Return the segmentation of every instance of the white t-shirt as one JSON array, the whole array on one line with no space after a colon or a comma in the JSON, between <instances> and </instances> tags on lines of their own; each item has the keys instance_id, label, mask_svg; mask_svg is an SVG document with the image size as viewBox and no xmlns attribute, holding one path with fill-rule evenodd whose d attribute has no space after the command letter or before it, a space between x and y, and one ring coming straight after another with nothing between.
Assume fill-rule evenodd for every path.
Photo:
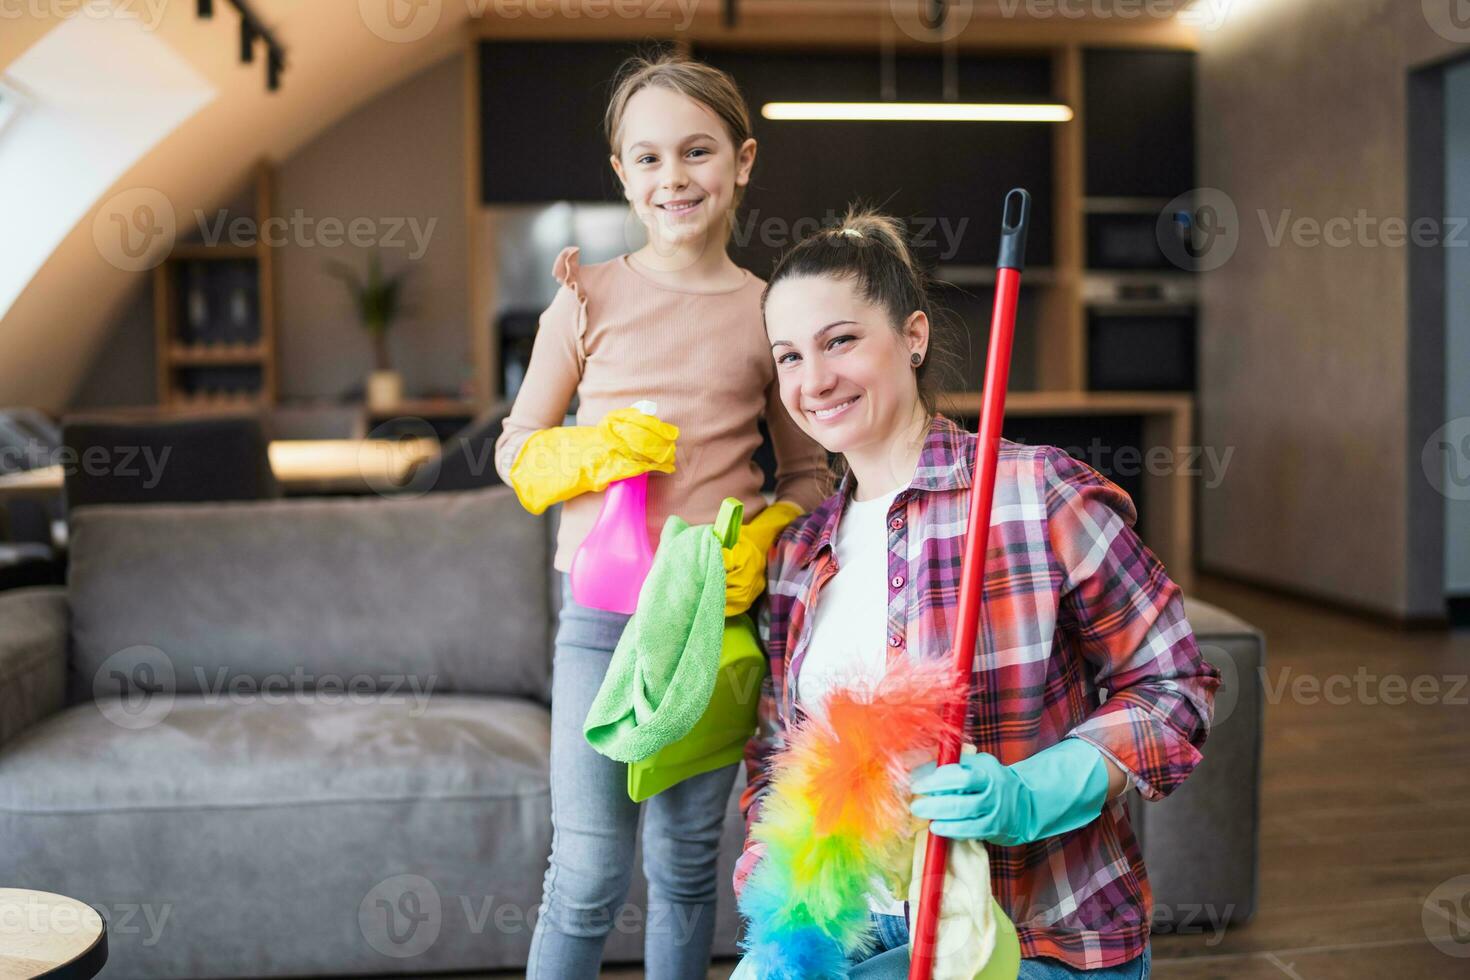
<instances>
[{"instance_id":1,"label":"white t-shirt","mask_svg":"<svg viewBox=\"0 0 1470 980\"><path fill-rule=\"evenodd\" d=\"M840 518L832 546L839 571L825 584L816 607L810 639L797 680L799 700L813 704L830 687L874 682L885 673L887 654L888 560L887 543L887 511L901 488L869 501L850 500Z\"/></svg>"},{"instance_id":2,"label":"white t-shirt","mask_svg":"<svg viewBox=\"0 0 1470 980\"><path fill-rule=\"evenodd\" d=\"M824 585L816 605L810 638L796 681L798 701L813 705L829 688L876 683L885 672L887 660L888 558L887 512L902 486L885 495L868 501L850 500L839 522L832 546L839 571ZM904 915L904 907L876 877L869 895L870 908L882 914Z\"/></svg>"}]
</instances>

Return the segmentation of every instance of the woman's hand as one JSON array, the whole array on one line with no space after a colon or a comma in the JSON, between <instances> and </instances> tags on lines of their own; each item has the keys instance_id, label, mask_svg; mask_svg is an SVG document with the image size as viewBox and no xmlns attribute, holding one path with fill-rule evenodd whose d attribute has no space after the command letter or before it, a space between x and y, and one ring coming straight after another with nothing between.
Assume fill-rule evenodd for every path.
<instances>
[{"instance_id":1,"label":"woman's hand","mask_svg":"<svg viewBox=\"0 0 1470 980\"><path fill-rule=\"evenodd\" d=\"M1011 766L1002 765L994 756L979 752L963 756L958 763L937 767L932 761L912 771L911 791L918 797L910 804L913 816L931 820L930 832L950 838L982 840L1005 846L1021 845L1074 830L1096 819L1109 795L1111 766L1097 748L1079 738L1064 738L1061 742Z\"/></svg>"}]
</instances>

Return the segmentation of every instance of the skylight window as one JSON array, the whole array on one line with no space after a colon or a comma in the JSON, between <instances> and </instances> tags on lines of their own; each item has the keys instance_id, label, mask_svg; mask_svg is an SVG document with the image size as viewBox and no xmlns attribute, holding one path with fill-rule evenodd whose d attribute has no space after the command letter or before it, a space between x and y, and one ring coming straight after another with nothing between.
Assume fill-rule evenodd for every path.
<instances>
[{"instance_id":1,"label":"skylight window","mask_svg":"<svg viewBox=\"0 0 1470 980\"><path fill-rule=\"evenodd\" d=\"M4 132L8 123L18 114L20 103L20 98L13 88L6 85L4 81L0 78L0 135Z\"/></svg>"},{"instance_id":2,"label":"skylight window","mask_svg":"<svg viewBox=\"0 0 1470 980\"><path fill-rule=\"evenodd\" d=\"M0 95L0 167L0 319L58 245L106 194L131 190L113 186L152 147L216 97L216 90L164 42L134 19L77 17L62 21L10 64L5 77L12 87Z\"/></svg>"}]
</instances>

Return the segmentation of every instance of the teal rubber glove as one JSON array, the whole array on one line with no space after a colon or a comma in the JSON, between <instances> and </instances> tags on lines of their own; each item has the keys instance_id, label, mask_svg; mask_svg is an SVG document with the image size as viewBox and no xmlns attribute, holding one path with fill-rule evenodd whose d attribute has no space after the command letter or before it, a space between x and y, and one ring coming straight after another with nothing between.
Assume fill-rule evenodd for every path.
<instances>
[{"instance_id":1,"label":"teal rubber glove","mask_svg":"<svg viewBox=\"0 0 1470 980\"><path fill-rule=\"evenodd\" d=\"M912 771L911 791L918 797L910 804L913 816L931 820L930 832L944 837L987 841L1007 847L1028 843L1077 829L1098 817L1106 800L1109 774L1101 751L1080 738L1069 737L1031 757L1006 767L990 754L977 752L963 756L960 762L938 768L932 761Z\"/></svg>"}]
</instances>

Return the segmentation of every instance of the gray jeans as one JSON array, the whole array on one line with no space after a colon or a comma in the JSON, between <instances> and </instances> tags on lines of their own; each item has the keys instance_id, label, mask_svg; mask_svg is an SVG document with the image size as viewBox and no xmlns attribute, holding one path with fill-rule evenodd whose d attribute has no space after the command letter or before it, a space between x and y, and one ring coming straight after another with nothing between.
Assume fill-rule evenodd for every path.
<instances>
[{"instance_id":1,"label":"gray jeans","mask_svg":"<svg viewBox=\"0 0 1470 980\"><path fill-rule=\"evenodd\" d=\"M579 606L571 597L568 575L561 574L562 607L554 650L550 775L553 845L528 963L528 980L591 980L597 976L607 934L617 922L642 922L645 939L645 976L650 980L686 980L707 975L716 913L718 848L726 809L738 763L685 780L640 805L631 801L626 791L626 766L594 752L582 734L583 721L600 687L613 652L629 616ZM646 915L618 916L630 883L641 809L643 869L650 886Z\"/></svg>"}]
</instances>

